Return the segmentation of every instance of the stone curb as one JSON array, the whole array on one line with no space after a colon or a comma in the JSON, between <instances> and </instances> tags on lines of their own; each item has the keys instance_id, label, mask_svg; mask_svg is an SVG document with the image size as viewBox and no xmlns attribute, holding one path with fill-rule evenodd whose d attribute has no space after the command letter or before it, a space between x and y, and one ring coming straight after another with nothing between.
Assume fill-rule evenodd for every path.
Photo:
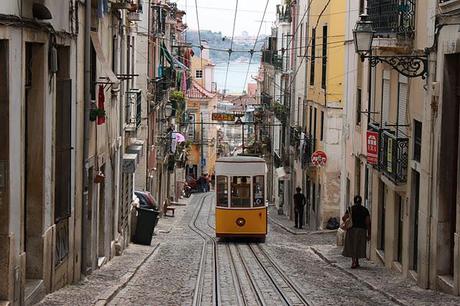
<instances>
[{"instance_id":1,"label":"stone curb","mask_svg":"<svg viewBox=\"0 0 460 306\"><path fill-rule=\"evenodd\" d=\"M130 269L127 273L122 276L116 285L113 285L105 291L93 301L92 305L99 306L103 306L108 304L122 289L126 287L129 282L135 275L148 259L152 257L156 252L159 249L160 243L156 243L153 249L135 268Z\"/></svg>"},{"instance_id":2,"label":"stone curb","mask_svg":"<svg viewBox=\"0 0 460 306\"><path fill-rule=\"evenodd\" d=\"M392 295L378 288L372 284L367 281L344 268L340 266L334 261L329 260L327 257L314 247L310 247L311 250L322 260L328 264L340 270L351 277L357 280L365 285L370 289L380 293L395 303L399 305L406 306L410 305Z\"/></svg>"},{"instance_id":3,"label":"stone curb","mask_svg":"<svg viewBox=\"0 0 460 306\"><path fill-rule=\"evenodd\" d=\"M277 220L272 217L269 216L268 219L275 224L288 232L294 235L307 235L311 233L305 230L301 232L295 231L291 229L287 226L283 224Z\"/></svg>"},{"instance_id":4,"label":"stone curb","mask_svg":"<svg viewBox=\"0 0 460 306\"><path fill-rule=\"evenodd\" d=\"M335 233L338 231L336 230L323 230L311 231L304 229L306 230L300 231L296 231L283 224L274 218L269 216L268 219L278 226L285 230L294 235L317 235L326 234Z\"/></svg>"}]
</instances>

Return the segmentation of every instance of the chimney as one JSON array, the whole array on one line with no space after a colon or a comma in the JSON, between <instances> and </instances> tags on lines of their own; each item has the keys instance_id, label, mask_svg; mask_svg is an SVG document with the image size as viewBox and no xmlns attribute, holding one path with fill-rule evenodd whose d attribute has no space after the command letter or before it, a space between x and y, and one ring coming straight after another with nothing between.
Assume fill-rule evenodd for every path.
<instances>
[{"instance_id":1,"label":"chimney","mask_svg":"<svg viewBox=\"0 0 460 306\"><path fill-rule=\"evenodd\" d=\"M208 60L210 60L209 53L209 49L207 49L208 47L209 46L207 41L206 40L202 40L201 42L201 46L205 47L204 48L202 51L202 58Z\"/></svg>"}]
</instances>

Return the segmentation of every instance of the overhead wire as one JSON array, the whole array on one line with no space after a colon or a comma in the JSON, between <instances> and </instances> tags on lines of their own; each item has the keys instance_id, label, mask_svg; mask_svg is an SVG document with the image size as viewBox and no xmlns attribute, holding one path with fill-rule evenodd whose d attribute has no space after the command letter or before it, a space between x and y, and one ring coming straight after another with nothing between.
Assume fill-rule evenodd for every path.
<instances>
[{"instance_id":1,"label":"overhead wire","mask_svg":"<svg viewBox=\"0 0 460 306\"><path fill-rule=\"evenodd\" d=\"M263 13L263 14L259 27L253 47L250 52L250 57L246 74L243 85L242 93L243 95L244 89L245 91L248 75L249 75L250 67L253 57L256 46L260 33L265 17L268 5L270 1L271 0L267 0Z\"/></svg>"},{"instance_id":2,"label":"overhead wire","mask_svg":"<svg viewBox=\"0 0 460 306\"><path fill-rule=\"evenodd\" d=\"M228 55L227 69L225 77L224 92L224 96L226 92L226 91L228 76L228 71L230 63L231 55L233 51L232 51L234 35L236 23L236 18L238 10L238 0L236 0L235 12L234 17L233 23L232 36L231 40L230 47L228 50L229 56Z\"/></svg>"}]
</instances>

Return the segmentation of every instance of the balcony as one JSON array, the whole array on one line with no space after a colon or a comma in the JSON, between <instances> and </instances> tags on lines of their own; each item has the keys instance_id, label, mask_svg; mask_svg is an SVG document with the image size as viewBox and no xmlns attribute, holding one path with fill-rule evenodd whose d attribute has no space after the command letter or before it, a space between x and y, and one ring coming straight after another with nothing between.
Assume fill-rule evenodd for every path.
<instances>
[{"instance_id":1,"label":"balcony","mask_svg":"<svg viewBox=\"0 0 460 306\"><path fill-rule=\"evenodd\" d=\"M305 136L302 146L302 153L301 157L302 167L304 169L308 167L312 166L311 159L312 154L315 152L316 148L316 139L313 138L312 135L305 135L304 138Z\"/></svg>"},{"instance_id":2,"label":"balcony","mask_svg":"<svg viewBox=\"0 0 460 306\"><path fill-rule=\"evenodd\" d=\"M379 166L380 170L396 184L405 183L407 180L408 156L408 151L409 139L398 137L392 132L385 129L381 134L381 138L379 142Z\"/></svg>"},{"instance_id":3,"label":"balcony","mask_svg":"<svg viewBox=\"0 0 460 306\"><path fill-rule=\"evenodd\" d=\"M394 34L398 37L413 38L415 31L415 0L368 0L368 7L367 9L369 18L373 23L374 28L376 32L376 36L388 37Z\"/></svg>"},{"instance_id":4,"label":"balcony","mask_svg":"<svg viewBox=\"0 0 460 306\"><path fill-rule=\"evenodd\" d=\"M270 106L272 102L272 98L271 95L265 92L262 92L261 95L261 105L265 107L266 108Z\"/></svg>"},{"instance_id":5,"label":"balcony","mask_svg":"<svg viewBox=\"0 0 460 306\"><path fill-rule=\"evenodd\" d=\"M456 11L460 11L460 0L440 0L439 3L439 8L442 14L443 13L448 13Z\"/></svg>"},{"instance_id":6,"label":"balcony","mask_svg":"<svg viewBox=\"0 0 460 306\"><path fill-rule=\"evenodd\" d=\"M280 22L284 22L289 23L292 21L291 10L290 6L288 5L278 5L276 6L277 20Z\"/></svg>"},{"instance_id":7,"label":"balcony","mask_svg":"<svg viewBox=\"0 0 460 306\"><path fill-rule=\"evenodd\" d=\"M134 131L138 129L141 123L142 105L142 91L138 89L132 89L126 92L126 103L125 116L126 130Z\"/></svg>"},{"instance_id":8,"label":"balcony","mask_svg":"<svg viewBox=\"0 0 460 306\"><path fill-rule=\"evenodd\" d=\"M382 129L376 124L369 124L369 130L377 131L379 134L378 148L379 146L378 161L376 168L397 185L407 182L408 157L409 139L405 137L398 137L395 132L387 129Z\"/></svg>"},{"instance_id":9,"label":"balcony","mask_svg":"<svg viewBox=\"0 0 460 306\"><path fill-rule=\"evenodd\" d=\"M282 70L283 68L283 62L282 57L277 54L276 52L269 50L263 50L262 53L262 62L273 66L277 70Z\"/></svg>"}]
</instances>

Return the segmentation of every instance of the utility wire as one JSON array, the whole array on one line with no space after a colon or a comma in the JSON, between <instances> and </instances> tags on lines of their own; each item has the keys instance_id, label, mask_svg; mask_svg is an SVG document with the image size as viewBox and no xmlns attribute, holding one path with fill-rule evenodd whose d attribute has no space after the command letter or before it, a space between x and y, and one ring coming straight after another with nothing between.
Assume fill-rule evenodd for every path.
<instances>
[{"instance_id":1,"label":"utility wire","mask_svg":"<svg viewBox=\"0 0 460 306\"><path fill-rule=\"evenodd\" d=\"M259 27L254 44L252 50L250 50L250 57L246 74L245 79L243 84L242 95L246 87L247 80L249 73L251 63L253 58L254 50L255 50L258 39L265 17L268 5L270 1L271 0L267 0L264 10L263 14Z\"/></svg>"},{"instance_id":2,"label":"utility wire","mask_svg":"<svg viewBox=\"0 0 460 306\"><path fill-rule=\"evenodd\" d=\"M238 0L236 0L235 12L234 16L233 25L232 36L230 45L230 49L228 51L229 56L228 58L226 75L225 76L224 92L224 96L225 94L227 85L228 75L228 71L230 63L231 55L233 51L232 51L234 35L236 23L236 19L238 8Z\"/></svg>"}]
</instances>

